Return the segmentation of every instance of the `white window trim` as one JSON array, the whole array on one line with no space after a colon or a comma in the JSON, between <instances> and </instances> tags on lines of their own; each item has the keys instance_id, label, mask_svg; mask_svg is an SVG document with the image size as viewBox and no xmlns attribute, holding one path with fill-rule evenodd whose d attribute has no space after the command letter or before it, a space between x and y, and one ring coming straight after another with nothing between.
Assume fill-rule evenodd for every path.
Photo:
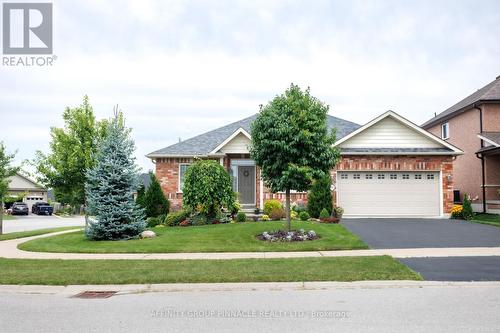
<instances>
[{"instance_id":1,"label":"white window trim","mask_svg":"<svg viewBox=\"0 0 500 333\"><path fill-rule=\"evenodd\" d=\"M186 165L188 166L192 164L190 163L179 163L178 170L178 193L183 193L182 189L181 188L181 166Z\"/></svg>"},{"instance_id":2,"label":"white window trim","mask_svg":"<svg viewBox=\"0 0 500 333\"><path fill-rule=\"evenodd\" d=\"M441 137L444 141L445 140L449 139L450 135L450 131L449 124L448 122L441 124ZM444 135L445 133L444 128L446 128L446 136Z\"/></svg>"}]
</instances>

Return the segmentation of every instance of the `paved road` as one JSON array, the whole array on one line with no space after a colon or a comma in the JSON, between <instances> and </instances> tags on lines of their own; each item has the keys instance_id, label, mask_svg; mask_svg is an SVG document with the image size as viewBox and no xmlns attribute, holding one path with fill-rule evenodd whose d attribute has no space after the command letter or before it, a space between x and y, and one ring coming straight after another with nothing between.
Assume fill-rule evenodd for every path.
<instances>
[{"instance_id":1,"label":"paved road","mask_svg":"<svg viewBox=\"0 0 500 333\"><path fill-rule=\"evenodd\" d=\"M108 299L90 300L76 299L61 295L40 295L0 294L0 320L2 332L202 332L420 332L497 332L500 325L500 288L499 284L488 286L456 286L424 287L340 288L329 290L236 291L174 292L165 292L115 296ZM328 314L331 318L317 318ZM218 310L219 315L209 313Z\"/></svg>"},{"instance_id":2,"label":"paved road","mask_svg":"<svg viewBox=\"0 0 500 333\"><path fill-rule=\"evenodd\" d=\"M66 218L62 218L55 216L39 216L31 214L27 216L16 216L16 220L7 220L3 221L3 229L4 233L32 230L40 229L61 227L70 226L85 226L84 218L79 216L77 217Z\"/></svg>"},{"instance_id":3,"label":"paved road","mask_svg":"<svg viewBox=\"0 0 500 333\"><path fill-rule=\"evenodd\" d=\"M425 280L436 281L500 281L500 256L492 257L458 257L436 258L413 258L399 259L399 261L421 274Z\"/></svg>"},{"instance_id":4,"label":"paved road","mask_svg":"<svg viewBox=\"0 0 500 333\"><path fill-rule=\"evenodd\" d=\"M358 235L370 248L379 249L402 248L429 248L470 247L496 247L500 246L500 228L493 226L463 221L444 219L413 219L405 218L381 219L345 219L341 222L351 231Z\"/></svg>"}]
</instances>

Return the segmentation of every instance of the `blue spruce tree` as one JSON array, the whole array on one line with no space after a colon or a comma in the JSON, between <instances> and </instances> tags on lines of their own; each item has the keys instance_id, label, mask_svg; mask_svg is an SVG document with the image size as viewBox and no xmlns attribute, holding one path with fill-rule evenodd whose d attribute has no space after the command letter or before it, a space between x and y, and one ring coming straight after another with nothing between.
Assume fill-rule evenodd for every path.
<instances>
[{"instance_id":1,"label":"blue spruce tree","mask_svg":"<svg viewBox=\"0 0 500 333\"><path fill-rule=\"evenodd\" d=\"M87 171L86 193L87 201L87 211L90 216L86 232L87 238L93 240L115 240L136 238L146 227L144 211L134 202L134 195L139 185L139 175L135 160L132 155L135 149L134 142L129 136L130 130L125 127L122 114L115 111L115 116L108 125L107 136L99 148L97 155L97 162L95 167Z\"/></svg>"}]
</instances>

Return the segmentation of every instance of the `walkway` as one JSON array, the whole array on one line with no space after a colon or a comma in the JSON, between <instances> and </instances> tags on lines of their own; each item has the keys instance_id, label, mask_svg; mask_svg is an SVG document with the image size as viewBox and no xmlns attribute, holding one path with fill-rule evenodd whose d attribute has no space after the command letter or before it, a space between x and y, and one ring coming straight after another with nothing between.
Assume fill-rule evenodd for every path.
<instances>
[{"instance_id":1,"label":"walkway","mask_svg":"<svg viewBox=\"0 0 500 333\"><path fill-rule=\"evenodd\" d=\"M442 257L468 257L491 256L500 256L500 247L469 247L447 248L419 248L385 249L351 250L329 251L287 252L238 252L216 253L125 253L96 254L92 253L63 253L31 252L19 250L17 246L22 243L34 239L48 237L60 234L77 231L77 229L5 241L0 241L0 257L14 259L62 259L66 260L75 259L88 259L105 260L109 259L162 260L205 259L213 260L220 259L246 259L255 258L259 259L282 258L319 257L344 257L367 256L376 256L387 255L396 258L419 258Z\"/></svg>"}]
</instances>

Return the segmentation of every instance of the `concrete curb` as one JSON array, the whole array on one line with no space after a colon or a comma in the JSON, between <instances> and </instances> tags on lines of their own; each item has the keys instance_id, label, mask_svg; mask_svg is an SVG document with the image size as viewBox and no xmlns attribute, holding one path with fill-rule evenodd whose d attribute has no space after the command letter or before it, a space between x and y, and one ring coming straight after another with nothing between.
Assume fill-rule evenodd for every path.
<instances>
[{"instance_id":1,"label":"concrete curb","mask_svg":"<svg viewBox=\"0 0 500 333\"><path fill-rule=\"evenodd\" d=\"M314 257L345 257L368 256L381 256L386 255L396 258L419 258L442 257L500 256L500 247L473 247L451 248L430 248L384 249L350 250L322 251L282 252L236 252L214 253L109 253L105 254L93 253L64 253L34 252L24 251L17 248L19 244L35 239L44 238L82 230L77 228L69 230L35 236L4 241L0 241L0 257L11 259L51 259L74 260L82 259L85 260L218 260L243 259L299 258Z\"/></svg>"},{"instance_id":2,"label":"concrete curb","mask_svg":"<svg viewBox=\"0 0 500 333\"><path fill-rule=\"evenodd\" d=\"M367 281L345 282L324 281L318 282L267 282L245 283L209 283L175 284L115 285L80 285L58 286L32 285L0 285L0 294L40 294L53 295L72 296L85 291L114 291L119 295L134 294L154 292L209 292L232 291L277 291L290 290L294 291L307 290L327 290L362 289L417 288L468 287L491 287L500 288L500 281L474 282L456 282L395 280L393 281Z\"/></svg>"}]
</instances>

